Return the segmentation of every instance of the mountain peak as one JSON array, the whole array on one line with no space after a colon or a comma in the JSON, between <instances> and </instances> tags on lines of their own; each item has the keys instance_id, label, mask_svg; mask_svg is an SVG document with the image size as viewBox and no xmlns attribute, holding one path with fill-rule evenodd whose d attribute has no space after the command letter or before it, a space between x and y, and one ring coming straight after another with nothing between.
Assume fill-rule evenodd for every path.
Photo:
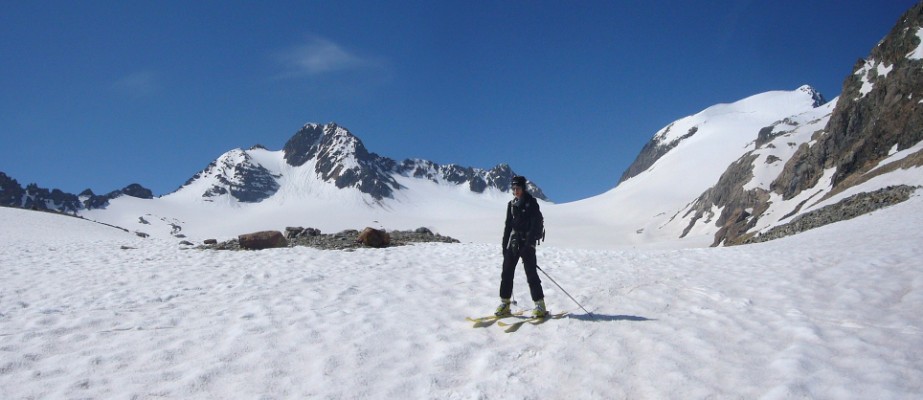
<instances>
[{"instance_id":1,"label":"mountain peak","mask_svg":"<svg viewBox=\"0 0 923 400\"><path fill-rule=\"evenodd\" d=\"M648 170L660 159L696 135L700 142L702 137L718 134L724 136L723 143L733 143L742 138L745 145L750 139L749 135L757 136L759 129L752 132L746 132L739 129L728 129L729 126L737 125L744 122L749 125L763 127L790 116L804 112L807 107L817 108L827 102L823 95L809 85L804 85L794 90L765 92L742 99L732 103L714 105L696 114L685 117L673 122L657 132L641 151L635 160L623 173L619 181L621 183ZM703 151L714 151L714 149L703 149Z\"/></svg>"},{"instance_id":2,"label":"mountain peak","mask_svg":"<svg viewBox=\"0 0 923 400\"><path fill-rule=\"evenodd\" d=\"M204 190L202 197L209 198L217 196L229 195L241 202L260 202L274 195L283 186L280 178L296 169L304 172L291 175L304 179L314 179L333 184L339 189L351 188L370 196L376 201L393 198L395 191L405 189L397 180L401 177L425 179L437 184L466 185L472 192L482 193L490 187L502 192L509 190L510 181L515 174L507 164L501 164L490 170L460 166L453 164L441 165L425 160L406 160L401 163L368 151L360 139L347 129L334 122L324 124L306 123L287 141L279 155L288 168L282 168L263 152L251 154L244 150L236 149L227 153L190 179L183 187L196 186L195 193ZM529 190L538 198L547 199L539 187L532 183ZM307 182L287 181L297 186ZM252 150L266 150L262 148Z\"/></svg>"},{"instance_id":3,"label":"mountain peak","mask_svg":"<svg viewBox=\"0 0 923 400\"><path fill-rule=\"evenodd\" d=\"M816 108L821 106L827 103L827 101L823 95L813 87L809 85L803 85L796 90L807 94L812 97L813 103L813 107Z\"/></svg>"},{"instance_id":4,"label":"mountain peak","mask_svg":"<svg viewBox=\"0 0 923 400\"><path fill-rule=\"evenodd\" d=\"M314 170L323 181L332 182L339 188L354 187L378 200L392 196L393 190L402 188L387 171L394 163L393 161L368 152L360 139L338 124L333 122L323 125L312 123L304 125L283 147L285 162L294 167L301 167L310 161L314 161ZM386 164L387 168L381 166Z\"/></svg>"},{"instance_id":5,"label":"mountain peak","mask_svg":"<svg viewBox=\"0 0 923 400\"><path fill-rule=\"evenodd\" d=\"M351 157L363 158L369 155L360 139L352 134L346 129L333 122L327 124L307 123L283 146L285 160L289 165L300 166L309 160L320 157L341 160Z\"/></svg>"},{"instance_id":6,"label":"mountain peak","mask_svg":"<svg viewBox=\"0 0 923 400\"><path fill-rule=\"evenodd\" d=\"M193 186L198 183L205 187L202 197L212 202L212 198L228 194L241 202L259 202L273 195L279 188L274 175L252 158L248 152L240 149L234 149L225 153L187 181L180 189Z\"/></svg>"}]
</instances>

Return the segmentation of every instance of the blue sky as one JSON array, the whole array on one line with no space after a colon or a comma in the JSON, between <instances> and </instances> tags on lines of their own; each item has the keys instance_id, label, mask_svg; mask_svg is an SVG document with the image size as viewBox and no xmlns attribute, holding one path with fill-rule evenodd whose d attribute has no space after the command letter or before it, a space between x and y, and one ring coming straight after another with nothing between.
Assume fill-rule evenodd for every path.
<instances>
[{"instance_id":1,"label":"blue sky","mask_svg":"<svg viewBox=\"0 0 923 400\"><path fill-rule=\"evenodd\" d=\"M646 142L668 123L708 107L772 90L793 90L804 84L813 85L829 99L836 97L856 60L865 56L915 2L907 0L831 1L331 1L257 2L219 1L12 1L4 1L0 30L0 170L21 182L77 193L88 187L101 194L138 182L160 195L173 191L225 151L260 144L277 151L304 123L335 121L359 136L370 151L398 160L412 157L487 169L504 162L537 183L556 203L584 199L610 190Z\"/></svg>"}]
</instances>

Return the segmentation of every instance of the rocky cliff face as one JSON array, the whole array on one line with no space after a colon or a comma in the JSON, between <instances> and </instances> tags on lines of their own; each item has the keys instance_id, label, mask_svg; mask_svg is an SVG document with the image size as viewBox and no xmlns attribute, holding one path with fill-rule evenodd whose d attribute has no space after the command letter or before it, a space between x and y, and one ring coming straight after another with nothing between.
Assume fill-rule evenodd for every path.
<instances>
[{"instance_id":1,"label":"rocky cliff face","mask_svg":"<svg viewBox=\"0 0 923 400\"><path fill-rule=\"evenodd\" d=\"M236 149L224 154L186 182L184 187L202 179L210 183L201 196L206 199L212 199L216 197L228 194L242 202L259 202L275 194L279 187L275 179L278 177L256 162L252 158L248 153L240 149Z\"/></svg>"},{"instance_id":2,"label":"rocky cliff face","mask_svg":"<svg viewBox=\"0 0 923 400\"><path fill-rule=\"evenodd\" d=\"M697 198L682 217L690 219L683 236L702 219L719 227L713 245L745 243L755 241L753 229L775 201L796 203L782 221L797 215L801 209L820 202L879 175L899 169L923 165L923 149L889 163L888 158L898 152L912 148L923 140L923 14L923 3L919 3L901 17L896 26L872 51L868 58L858 61L844 83L842 93L830 114L813 120L785 119L763 129L756 136L755 149L746 153L726 170L716 185ZM854 205L906 200L906 196L872 195L876 201L856 201L866 194L858 194L824 210L823 223L833 222L877 209L873 207L858 207ZM785 163L767 188L753 187L754 169L773 170L766 164ZM797 150L788 158L767 155L774 147L797 146ZM783 227L772 231L775 236L780 232L797 230ZM820 122L826 121L822 130L813 128ZM839 212L842 207L848 207L850 212ZM792 137L802 137L799 142ZM715 218L716 209L721 213Z\"/></svg>"},{"instance_id":3,"label":"rocky cliff face","mask_svg":"<svg viewBox=\"0 0 923 400\"><path fill-rule=\"evenodd\" d=\"M19 183L19 182L0 171L0 205L8 206L21 207L24 193L23 189Z\"/></svg>"},{"instance_id":4,"label":"rocky cliff face","mask_svg":"<svg viewBox=\"0 0 923 400\"><path fill-rule=\"evenodd\" d=\"M646 144L633 162L623 173L620 178L619 183L627 180L645 171L649 168L659 159L681 143L683 141L693 136L698 130L697 126L692 127L684 134L676 139L667 141L665 139L674 128L674 124L671 124L656 134L653 139Z\"/></svg>"},{"instance_id":5,"label":"rocky cliff face","mask_svg":"<svg viewBox=\"0 0 923 400\"><path fill-rule=\"evenodd\" d=\"M869 57L856 63L852 74L846 78L841 96L825 130L813 145L804 144L786 165L785 170L773 184L773 190L788 199L817 184L826 169L835 168L832 183L835 189L842 190L861 180L863 175L894 151L901 151L918 143L923 136L923 60L914 54L921 47L923 19L923 3L919 3L902 16L894 28L872 51Z\"/></svg>"},{"instance_id":6,"label":"rocky cliff face","mask_svg":"<svg viewBox=\"0 0 923 400\"><path fill-rule=\"evenodd\" d=\"M283 148L285 161L292 166L301 166L310 161L314 161L314 170L322 180L333 183L340 189L354 187L378 200L393 196L393 191L402 188L388 172L394 168L395 163L391 160L369 152L358 138L345 129L334 123L324 125L312 124L306 125L289 140Z\"/></svg>"}]
</instances>

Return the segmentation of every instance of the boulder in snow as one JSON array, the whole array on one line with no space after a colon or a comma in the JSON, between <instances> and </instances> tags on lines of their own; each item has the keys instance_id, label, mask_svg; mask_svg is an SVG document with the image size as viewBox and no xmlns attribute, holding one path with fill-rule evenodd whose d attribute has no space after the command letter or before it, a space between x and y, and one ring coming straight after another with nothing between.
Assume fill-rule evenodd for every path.
<instances>
[{"instance_id":1,"label":"boulder in snow","mask_svg":"<svg viewBox=\"0 0 923 400\"><path fill-rule=\"evenodd\" d=\"M363 243L364 245L376 248L387 247L390 243L390 236L387 232L369 227L366 227L359 235L357 241Z\"/></svg>"},{"instance_id":2,"label":"boulder in snow","mask_svg":"<svg viewBox=\"0 0 923 400\"><path fill-rule=\"evenodd\" d=\"M238 240L241 248L254 250L258 250L270 248L286 247L288 243L282 233L278 231L262 231L253 233L239 235Z\"/></svg>"}]
</instances>

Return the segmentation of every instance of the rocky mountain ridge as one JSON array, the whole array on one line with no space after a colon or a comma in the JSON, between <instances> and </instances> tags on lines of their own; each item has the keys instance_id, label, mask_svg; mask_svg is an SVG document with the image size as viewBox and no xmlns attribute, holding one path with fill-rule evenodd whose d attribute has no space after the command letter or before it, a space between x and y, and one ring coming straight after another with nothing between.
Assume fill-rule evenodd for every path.
<instances>
[{"instance_id":1,"label":"rocky mountain ridge","mask_svg":"<svg viewBox=\"0 0 923 400\"><path fill-rule=\"evenodd\" d=\"M795 116L775 123L760 130L754 148L732 163L714 186L701 195L684 212L683 217L688 223L683 236L702 220L718 227L713 245L751 243L769 225L775 226L774 235L787 229L781 228L800 212L881 175L898 170L923 166L923 150L919 146L923 137L923 43L923 3L919 3L903 15L888 35L873 49L868 57L857 62L843 83L843 90L832 110L800 120ZM850 208L850 212L836 212L837 206L824 212L826 224L858 215L853 204L904 201L908 196L892 196L888 190L874 195L877 201L864 201L864 193L855 194L837 203L840 209ZM798 146L791 156L773 154L779 147ZM769 185L753 185L755 176L772 176ZM872 206L862 208L866 213L878 209ZM908 189L900 186L902 195Z\"/></svg>"},{"instance_id":2,"label":"rocky mountain ridge","mask_svg":"<svg viewBox=\"0 0 923 400\"><path fill-rule=\"evenodd\" d=\"M286 142L281 152L284 162L291 168L311 168L319 181L334 185L338 189L355 189L377 201L393 198L395 191L406 189L396 181L395 176L401 176L426 180L434 183L462 186L475 193L482 193L490 187L507 193L515 172L506 164L500 164L488 170L451 164L442 165L424 159L408 159L400 162L369 152L360 139L338 124L332 122L327 124L306 124ZM197 195L207 202L225 196L242 203L258 203L271 197L281 188L280 181L284 173L275 166L265 166L251 154L257 151L272 152L257 144L248 150L234 149L223 154L189 179L175 191L192 190L200 191ZM90 188L77 195L56 189L44 189L33 183L24 188L14 179L0 172L0 205L61 212L75 214L83 210L104 209L112 199L125 195L152 200L154 193L138 184L132 184L122 189L98 196ZM548 200L541 188L529 181L531 193L540 199Z\"/></svg>"},{"instance_id":3,"label":"rocky mountain ridge","mask_svg":"<svg viewBox=\"0 0 923 400\"><path fill-rule=\"evenodd\" d=\"M454 164L442 165L422 159L408 159L401 162L368 151L360 139L345 128L332 122L327 124L307 123L285 143L281 152L287 168L308 168L318 180L334 185L338 189L353 188L379 202L385 199L394 197L395 192L406 189L394 178L399 176L426 180L431 182L464 186L474 193L482 193L490 187L506 193L515 173L507 164L501 164L489 170L459 166ZM195 186L203 198L230 196L242 203L256 203L272 197L281 187L279 182L284 174L281 168L262 165L248 151L236 149L226 153L187 181L179 190L183 190ZM543 190L530 182L530 190L536 197L547 200ZM194 184L207 179L207 187L203 190ZM251 149L267 150L263 146Z\"/></svg>"},{"instance_id":4,"label":"rocky mountain ridge","mask_svg":"<svg viewBox=\"0 0 923 400\"><path fill-rule=\"evenodd\" d=\"M49 189L41 187L34 182L22 187L18 181L0 171L0 205L46 211L55 211L70 214L75 214L82 210L87 210L105 208L111 200L124 195L148 199L153 198L152 191L138 184L132 184L121 189L112 191L104 195L97 195L90 189L86 189L78 195L64 192L58 189Z\"/></svg>"}]
</instances>

